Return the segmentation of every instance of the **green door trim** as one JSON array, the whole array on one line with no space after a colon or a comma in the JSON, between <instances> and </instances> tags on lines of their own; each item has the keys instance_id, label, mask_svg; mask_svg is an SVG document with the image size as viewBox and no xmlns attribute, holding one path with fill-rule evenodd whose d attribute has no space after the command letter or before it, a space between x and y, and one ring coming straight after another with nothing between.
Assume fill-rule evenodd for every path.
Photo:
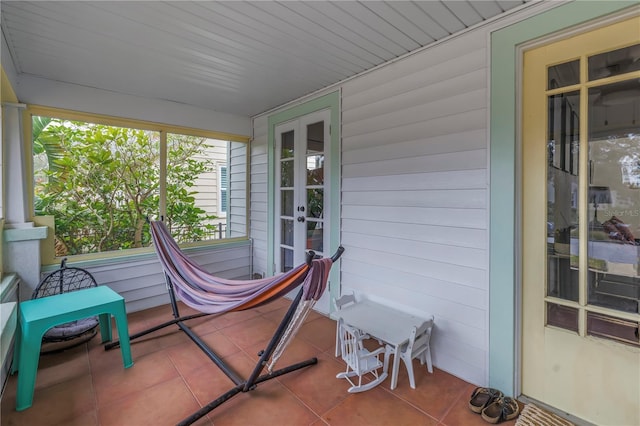
<instances>
[{"instance_id":1,"label":"green door trim","mask_svg":"<svg viewBox=\"0 0 640 426\"><path fill-rule=\"evenodd\" d=\"M519 353L517 346L519 330L515 327L520 323L516 309L518 304L516 288L519 284L516 255L519 251L517 244L516 218L519 213L516 184L516 145L519 138L516 127L516 113L521 109L517 106L516 88L520 84L517 80L516 65L519 60L517 49L521 44L609 14L617 12L628 7L638 5L638 1L598 1L578 0L554 8L495 32L491 33L490 173L490 212L489 335L489 386L500 389L508 395L517 395L521 390L517 389L518 363L516 358Z\"/></svg>"},{"instance_id":2,"label":"green door trim","mask_svg":"<svg viewBox=\"0 0 640 426\"><path fill-rule=\"evenodd\" d=\"M329 170L331 181L331 187L329 203L330 221L331 227L329 233L330 244L327 251L332 254L340 244L340 219L341 215L340 204L341 159L340 138L340 91L335 91L274 114L268 117L268 156L267 221L267 245L271 248L267 250L267 273L272 276L274 272L274 253L273 249L275 240L274 232L275 208L274 202L275 196L275 127L281 124L321 110L329 109L330 113L331 144L329 152L330 163ZM338 283L340 267L333 267L329 279L331 283ZM339 296L339 285L329 285L331 299Z\"/></svg>"}]
</instances>

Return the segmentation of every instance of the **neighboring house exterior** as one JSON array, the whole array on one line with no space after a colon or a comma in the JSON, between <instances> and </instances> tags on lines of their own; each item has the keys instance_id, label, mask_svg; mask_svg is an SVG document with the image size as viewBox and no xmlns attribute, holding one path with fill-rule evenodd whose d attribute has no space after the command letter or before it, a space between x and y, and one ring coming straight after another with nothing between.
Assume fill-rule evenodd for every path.
<instances>
[{"instance_id":1,"label":"neighboring house exterior","mask_svg":"<svg viewBox=\"0 0 640 426\"><path fill-rule=\"evenodd\" d=\"M198 192L196 195L196 205L204 210L209 214L222 218L226 217L226 200L223 202L220 191L221 183L221 173L226 174L226 166L227 150L226 143L220 144L212 143L207 149L202 157L196 159L206 161L211 169L210 171L199 176L195 183L195 188Z\"/></svg>"},{"instance_id":2,"label":"neighboring house exterior","mask_svg":"<svg viewBox=\"0 0 640 426\"><path fill-rule=\"evenodd\" d=\"M183 125L215 127L218 131L250 135L248 203L230 198L230 206L239 208L238 223L248 220L248 242L237 242L193 252L197 260L216 273L230 277L277 273L286 260L277 252L282 229L278 226L280 180L276 166L283 160L278 153L287 132L310 132L310 124L330 122L322 150L325 215L317 221L322 224L324 255L341 245L347 248L339 266L331 272L329 295L353 292L422 315L435 315L432 349L434 365L471 383L499 388L507 394L526 397L595 424L640 424L640 344L631 345L587 335L586 319L592 313L573 301L548 301L532 269L544 269L546 247L528 244L547 230L545 211L531 214L538 200L538 190L548 187L531 168L546 169L546 162L534 162L540 151L528 147L523 132L531 122L522 119L527 82L523 80L523 52L579 34L587 34L640 15L639 2L569 2L541 2L448 39L250 120L206 117L186 110L170 118ZM109 285L126 298L130 312L167 302L159 265L152 256L98 263L90 268L100 283ZM544 326L556 303L577 312L578 332ZM39 102L71 109L94 94L61 90L66 98L44 98ZM4 271L20 270L19 248L6 246ZM640 313L625 312L619 319L640 327ZM150 99L146 110L156 122L167 118L157 115ZM640 32L633 34L633 20L625 33L640 44ZM92 113L107 113L110 109L95 102ZM326 313L331 309L328 299L319 308ZM531 115L544 114L546 104ZM111 99L110 106L127 100ZM567 60L575 59L567 49Z\"/></svg>"}]
</instances>

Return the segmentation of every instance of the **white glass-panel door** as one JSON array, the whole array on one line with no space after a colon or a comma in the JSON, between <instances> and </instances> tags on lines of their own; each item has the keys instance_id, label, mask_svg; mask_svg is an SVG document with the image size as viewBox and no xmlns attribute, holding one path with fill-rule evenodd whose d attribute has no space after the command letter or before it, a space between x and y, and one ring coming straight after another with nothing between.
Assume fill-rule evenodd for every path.
<instances>
[{"instance_id":1,"label":"white glass-panel door","mask_svg":"<svg viewBox=\"0 0 640 426\"><path fill-rule=\"evenodd\" d=\"M329 186L325 172L328 168L328 148L330 139L329 128L329 111L320 111L277 126L275 130L275 177L275 269L276 273L285 272L305 261L307 251L312 250L319 257L329 256L324 250L327 245L326 220L328 216L326 199Z\"/></svg>"}]
</instances>

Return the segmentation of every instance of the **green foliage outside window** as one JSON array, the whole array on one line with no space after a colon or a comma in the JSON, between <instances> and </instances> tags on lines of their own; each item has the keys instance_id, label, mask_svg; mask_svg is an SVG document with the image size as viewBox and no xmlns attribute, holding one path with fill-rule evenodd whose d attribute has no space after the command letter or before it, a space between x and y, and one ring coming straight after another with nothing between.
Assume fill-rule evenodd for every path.
<instances>
[{"instance_id":1,"label":"green foliage outside window","mask_svg":"<svg viewBox=\"0 0 640 426\"><path fill-rule=\"evenodd\" d=\"M195 182L198 176L210 170L206 162L202 160L206 138L173 134L167 141L166 212L160 212L160 132L41 117L33 117L33 143L35 190L35 215L52 215L55 219L56 256L102 252L149 246L150 236L146 218L163 215L168 219L167 223L177 241L197 241L205 239L215 231L216 226L208 223L216 218L195 205Z\"/></svg>"}]
</instances>

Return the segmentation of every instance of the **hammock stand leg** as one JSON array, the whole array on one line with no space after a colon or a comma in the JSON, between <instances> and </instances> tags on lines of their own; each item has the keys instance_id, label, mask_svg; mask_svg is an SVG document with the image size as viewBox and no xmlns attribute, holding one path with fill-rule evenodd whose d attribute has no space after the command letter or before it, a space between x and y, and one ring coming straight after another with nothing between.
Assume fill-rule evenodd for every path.
<instances>
[{"instance_id":1,"label":"hammock stand leg","mask_svg":"<svg viewBox=\"0 0 640 426\"><path fill-rule=\"evenodd\" d=\"M230 369L218 355L198 336L183 322L185 321L209 315L211 315L206 313L200 313L187 316L181 317L179 311L176 298L170 278L165 273L165 279L167 284L171 307L174 319L134 334L130 336L130 341L174 324L178 326L236 385L244 382L234 371ZM119 340L114 341L104 345L105 350L109 350L119 346Z\"/></svg>"},{"instance_id":2,"label":"hammock stand leg","mask_svg":"<svg viewBox=\"0 0 640 426\"><path fill-rule=\"evenodd\" d=\"M171 325L177 324L178 322L185 321L209 315L210 314L204 313L199 313L191 315L177 318L173 319L137 333L131 335L129 340L133 340L139 337L141 337L161 329ZM109 350L114 348L119 347L119 340L115 340L104 345L104 350Z\"/></svg>"},{"instance_id":3,"label":"hammock stand leg","mask_svg":"<svg viewBox=\"0 0 640 426\"><path fill-rule=\"evenodd\" d=\"M186 426L194 423L201 418L236 395L242 392L244 384L239 384L220 396L177 424L179 426ZM317 358L314 358L298 363L259 377L254 383L253 389L255 389L255 385L299 369L312 365L317 364Z\"/></svg>"},{"instance_id":4,"label":"hammock stand leg","mask_svg":"<svg viewBox=\"0 0 640 426\"><path fill-rule=\"evenodd\" d=\"M260 357L252 373L246 381L235 382L236 386L177 424L183 426L190 425L239 393L251 391L255 389L259 383L266 381L317 363L317 358L314 357L308 360L288 366L283 368L260 376L278 343L285 333L289 323L292 319L303 295L303 289L300 289L298 293L270 341L266 349L260 352ZM229 369L221 359L220 364L214 360L221 369Z\"/></svg>"}]
</instances>

